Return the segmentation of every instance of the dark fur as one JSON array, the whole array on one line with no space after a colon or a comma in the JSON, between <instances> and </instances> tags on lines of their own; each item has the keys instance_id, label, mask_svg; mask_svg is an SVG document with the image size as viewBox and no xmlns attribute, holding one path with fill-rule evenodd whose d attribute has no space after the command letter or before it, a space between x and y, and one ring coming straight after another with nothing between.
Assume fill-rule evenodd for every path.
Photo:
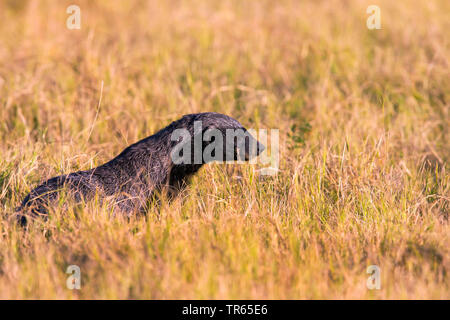
<instances>
[{"instance_id":1,"label":"dark fur","mask_svg":"<svg viewBox=\"0 0 450 320\"><path fill-rule=\"evenodd\" d=\"M98 167L52 178L37 187L26 196L18 210L20 224L27 224L26 216L46 215L48 206L58 198L61 190L65 189L75 201L90 200L97 194L101 198L112 197L119 210L127 214L144 209L148 199L157 191L167 190L170 197L176 196L189 182L189 178L199 170L204 163L198 164L185 164L177 165L172 162L171 151L178 141L171 141L171 134L175 129L186 128L193 137L194 133L193 121L202 121L202 129L216 128L225 133L226 128L247 130L236 120L223 114L213 113L188 114L158 132L128 147L116 157L110 161ZM257 143L257 155L265 148L261 144ZM250 150L245 150L245 161L254 156L249 154ZM238 159L237 150L233 150L236 159ZM231 142L224 140L224 144Z\"/></svg>"}]
</instances>

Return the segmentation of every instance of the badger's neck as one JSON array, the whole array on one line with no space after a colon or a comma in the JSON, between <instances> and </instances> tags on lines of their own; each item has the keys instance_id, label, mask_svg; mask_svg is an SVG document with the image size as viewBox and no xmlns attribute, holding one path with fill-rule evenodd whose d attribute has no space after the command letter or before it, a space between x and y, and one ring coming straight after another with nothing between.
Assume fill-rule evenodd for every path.
<instances>
[{"instance_id":1,"label":"badger's neck","mask_svg":"<svg viewBox=\"0 0 450 320\"><path fill-rule=\"evenodd\" d=\"M150 136L136 143L131 145L125 149L117 156L96 169L107 169L115 174L118 183L138 182L137 180L144 179L155 186L164 182L167 178L171 166L170 153L167 149L167 144L162 140L154 139L154 136Z\"/></svg>"},{"instance_id":2,"label":"badger's neck","mask_svg":"<svg viewBox=\"0 0 450 320\"><path fill-rule=\"evenodd\" d=\"M180 127L180 120L178 120L154 134L135 143L126 148L116 157L103 165L112 169L119 176L129 180L139 178L144 174L144 178L149 179L156 186L166 183L173 178L183 179L193 175L200 169L203 164L183 164L175 164L172 158L172 151L178 143L177 141L172 141L172 135L174 131Z\"/></svg>"}]
</instances>

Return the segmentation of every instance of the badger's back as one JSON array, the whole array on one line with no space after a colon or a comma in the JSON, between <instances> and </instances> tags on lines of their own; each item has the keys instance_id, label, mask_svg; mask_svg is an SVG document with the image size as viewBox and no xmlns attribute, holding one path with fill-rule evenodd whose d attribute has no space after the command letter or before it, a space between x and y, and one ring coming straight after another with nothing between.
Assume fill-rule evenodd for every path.
<instances>
[{"instance_id":1,"label":"badger's back","mask_svg":"<svg viewBox=\"0 0 450 320\"><path fill-rule=\"evenodd\" d=\"M77 202L82 198L88 198L95 192L96 188L95 183L93 183L94 178L89 179L89 184L87 181L88 171L81 171L65 175L63 175L51 178L35 188L26 196L18 209L16 210L19 214L19 220L22 224L26 223L26 219L24 215L31 214L34 216L43 216L47 215L49 206L56 201L63 190L67 191Z\"/></svg>"}]
</instances>

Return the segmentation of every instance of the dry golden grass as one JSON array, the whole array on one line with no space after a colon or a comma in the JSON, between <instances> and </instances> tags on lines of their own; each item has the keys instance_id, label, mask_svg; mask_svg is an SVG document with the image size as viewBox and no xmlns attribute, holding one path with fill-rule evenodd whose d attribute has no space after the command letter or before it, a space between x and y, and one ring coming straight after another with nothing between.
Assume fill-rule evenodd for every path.
<instances>
[{"instance_id":1,"label":"dry golden grass","mask_svg":"<svg viewBox=\"0 0 450 320\"><path fill-rule=\"evenodd\" d=\"M284 298L355 298L360 299L427 298L449 299L449 175L446 167L450 157L449 130L450 76L449 1L376 1L381 8L382 30L367 30L366 1L77 1L82 13L81 30L66 29L66 8L72 1L10 1L0 1L0 298L157 298ZM280 172L277 176L259 180L252 165L207 165L180 200L149 212L145 218L111 218L105 209L89 202L85 208L56 209L49 221L24 232L7 218L27 193L40 182L55 175L96 166L116 155L127 145L149 135L185 113L216 111L235 117L249 128L280 128ZM73 264L81 266L81 290L66 289L66 267ZM366 267L377 264L381 270L381 290L366 289ZM98 107L103 80L102 102Z\"/></svg>"}]
</instances>

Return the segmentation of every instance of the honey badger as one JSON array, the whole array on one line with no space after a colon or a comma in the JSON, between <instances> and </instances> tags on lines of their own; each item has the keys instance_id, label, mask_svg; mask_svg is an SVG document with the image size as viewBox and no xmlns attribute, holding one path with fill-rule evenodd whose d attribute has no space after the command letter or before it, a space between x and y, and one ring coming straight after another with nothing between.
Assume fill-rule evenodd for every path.
<instances>
[{"instance_id":1,"label":"honey badger","mask_svg":"<svg viewBox=\"0 0 450 320\"><path fill-rule=\"evenodd\" d=\"M144 209L148 199L156 192L166 190L170 200L188 185L190 177L198 171L204 164L217 160L222 161L249 160L259 155L266 148L255 139L238 121L226 115L212 112L185 115L154 134L129 146L116 157L108 162L90 170L76 172L51 178L34 189L26 196L21 205L17 210L19 223L23 225L27 224L27 218L47 215L49 206L58 199L62 190L66 190L68 194L77 202L91 199L96 195L101 198L112 198L118 210L128 215Z\"/></svg>"}]
</instances>

